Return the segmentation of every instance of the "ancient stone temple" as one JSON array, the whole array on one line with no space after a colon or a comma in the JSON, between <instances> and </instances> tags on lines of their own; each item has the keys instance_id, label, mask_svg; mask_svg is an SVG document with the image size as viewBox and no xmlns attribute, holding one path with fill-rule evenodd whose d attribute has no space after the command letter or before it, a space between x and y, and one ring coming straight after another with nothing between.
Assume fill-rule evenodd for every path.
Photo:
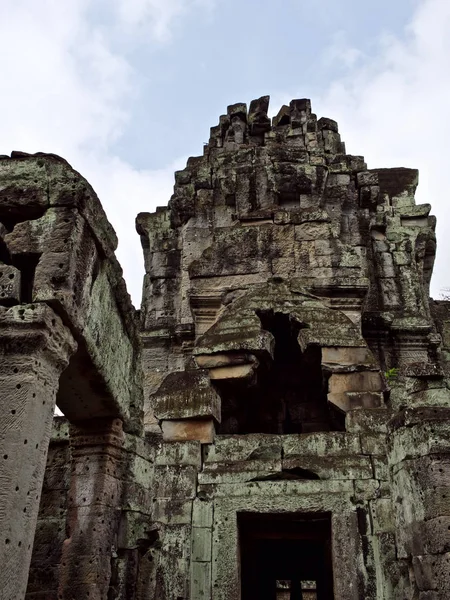
<instances>
[{"instance_id":1,"label":"ancient stone temple","mask_svg":"<svg viewBox=\"0 0 450 600\"><path fill-rule=\"evenodd\" d=\"M347 154L334 120L316 117L308 100L295 100L268 119L268 96L251 102L229 106L199 157L189 159L185 169L175 174L174 193L167 206L137 217L146 270L140 312L132 306L114 253L118 242L93 189L65 160L53 155L16 152L0 158L0 484L0 596L1 600L444 600L450 599L450 302L429 300L429 287L435 253L435 220L428 204L415 205L414 196L419 174L411 168L368 169L362 157ZM56 404L65 417L53 417Z\"/></svg>"}]
</instances>

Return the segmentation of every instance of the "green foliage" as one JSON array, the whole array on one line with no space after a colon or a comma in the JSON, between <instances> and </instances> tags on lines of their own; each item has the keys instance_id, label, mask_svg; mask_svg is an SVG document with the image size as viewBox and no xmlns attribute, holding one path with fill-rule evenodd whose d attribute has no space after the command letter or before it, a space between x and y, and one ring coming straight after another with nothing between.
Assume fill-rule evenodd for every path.
<instances>
[{"instance_id":1,"label":"green foliage","mask_svg":"<svg viewBox=\"0 0 450 600\"><path fill-rule=\"evenodd\" d=\"M385 376L388 383L392 382L393 381L397 378L399 371L399 369L395 367L389 369L385 372Z\"/></svg>"}]
</instances>

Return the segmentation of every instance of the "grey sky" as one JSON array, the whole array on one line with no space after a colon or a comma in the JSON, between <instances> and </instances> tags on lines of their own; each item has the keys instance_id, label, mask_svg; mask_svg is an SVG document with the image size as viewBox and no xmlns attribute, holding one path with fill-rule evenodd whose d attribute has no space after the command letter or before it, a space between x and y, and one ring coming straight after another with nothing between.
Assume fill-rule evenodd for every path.
<instances>
[{"instance_id":1,"label":"grey sky","mask_svg":"<svg viewBox=\"0 0 450 600\"><path fill-rule=\"evenodd\" d=\"M174 157L198 152L202 142L208 138L209 128L228 104L293 87L307 96L324 90L331 79L345 70L345 65L329 60L328 51L338 43L345 43L369 55L381 33L396 32L401 36L414 6L413 0L356 2L352 0L277 0L217 1L211 10L194 10L174 24L170 41L158 45L141 38L132 53L133 66L139 71L138 92L130 106L132 117L125 133L115 146L117 152L141 168L148 168L149 162L157 168L163 167Z\"/></svg>"},{"instance_id":2,"label":"grey sky","mask_svg":"<svg viewBox=\"0 0 450 600\"><path fill-rule=\"evenodd\" d=\"M433 294L450 285L449 251L450 237L444 234L450 217L446 177L450 124L445 118L450 102L450 2L446 0L161 0L40 0L1 0L0 35L4 46L0 61L3 84L0 105L3 117L0 154L15 150L56 152L70 161L94 186L120 238L119 255L134 302L139 305L143 263L133 219L138 211L150 211L170 199L174 168L181 168L189 155L200 154L210 130L228 104L270 94L272 113L293 97L311 97L315 113L337 119L349 153L364 154L370 166L413 166L421 170L418 200L431 203L439 221L439 257L433 282Z\"/></svg>"}]
</instances>

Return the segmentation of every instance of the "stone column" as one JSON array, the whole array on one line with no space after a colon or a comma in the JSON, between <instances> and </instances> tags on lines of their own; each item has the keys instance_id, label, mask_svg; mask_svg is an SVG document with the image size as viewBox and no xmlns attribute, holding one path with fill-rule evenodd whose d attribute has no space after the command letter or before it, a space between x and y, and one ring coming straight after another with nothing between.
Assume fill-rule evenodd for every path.
<instances>
[{"instance_id":1,"label":"stone column","mask_svg":"<svg viewBox=\"0 0 450 600\"><path fill-rule=\"evenodd\" d=\"M39 506L60 373L66 366L76 346L71 334L53 310L46 304L16 305L10 308L0 307L0 465L0 583L1 597L5 600L19 600L25 597L30 562Z\"/></svg>"},{"instance_id":2,"label":"stone column","mask_svg":"<svg viewBox=\"0 0 450 600\"><path fill-rule=\"evenodd\" d=\"M111 556L117 548L117 540L122 504L122 476L125 450L123 450L124 436L121 420L109 418L91 420L71 426L70 437L72 452L72 469L67 518L69 532L63 546L58 599L69 600L76 598L89 598L89 600L107 600L111 576Z\"/></svg>"}]
</instances>

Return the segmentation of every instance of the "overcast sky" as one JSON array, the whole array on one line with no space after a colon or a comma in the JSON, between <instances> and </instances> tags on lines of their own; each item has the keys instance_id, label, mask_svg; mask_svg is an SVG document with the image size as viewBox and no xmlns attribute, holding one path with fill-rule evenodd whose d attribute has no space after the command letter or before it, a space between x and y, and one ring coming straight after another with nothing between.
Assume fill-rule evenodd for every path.
<instances>
[{"instance_id":1,"label":"overcast sky","mask_svg":"<svg viewBox=\"0 0 450 600\"><path fill-rule=\"evenodd\" d=\"M136 214L168 203L173 185L173 171L184 166L188 156L201 154L210 129L229 104L271 94L271 113L292 98L311 97L314 113L336 119L349 153L364 155L369 167L406 166L421 170L417 202L430 202L438 219L438 257L431 289L435 297L450 284L450 184L450 31L450 0L38 0L0 0L1 79L0 112L2 116L0 154L9 154L13 150L54 152L66 158L94 186L119 237L118 253L135 306L140 304L143 262L139 239L133 224Z\"/></svg>"}]
</instances>

